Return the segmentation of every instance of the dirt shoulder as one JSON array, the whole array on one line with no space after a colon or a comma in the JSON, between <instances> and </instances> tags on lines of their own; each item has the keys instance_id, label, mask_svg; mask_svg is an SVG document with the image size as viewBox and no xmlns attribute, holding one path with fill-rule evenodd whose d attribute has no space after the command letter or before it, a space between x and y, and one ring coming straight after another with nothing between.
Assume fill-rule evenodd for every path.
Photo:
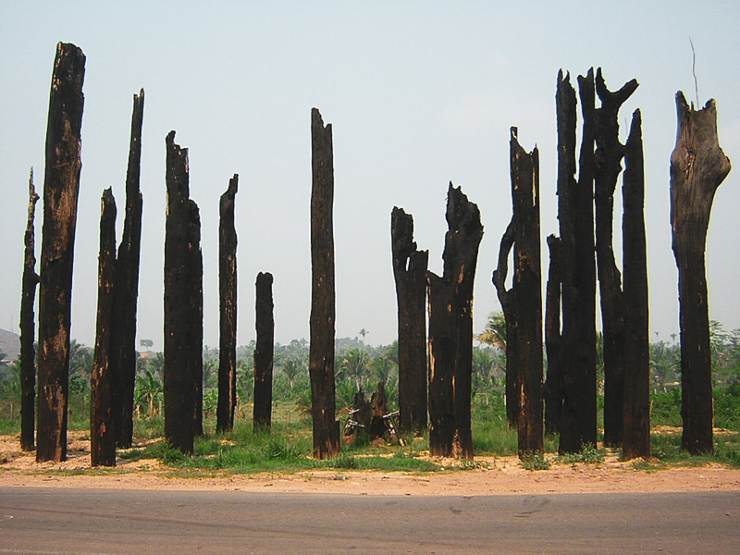
<instances>
[{"instance_id":1,"label":"dirt shoulder","mask_svg":"<svg viewBox=\"0 0 740 555\"><path fill-rule=\"evenodd\" d=\"M188 474L165 466L153 458L131 461L121 460L114 470L90 469L89 443L82 435L72 433L68 447L69 459L63 463L35 463L34 454L20 452L17 436L0 436L0 486L34 487L183 490L234 490L260 492L345 494L362 495L408 495L457 496L577 493L740 491L740 471L714 464L702 466L658 469L647 472L610 456L601 464L553 464L549 470L529 471L522 468L516 457L476 457L476 469L416 473L344 470L315 470L286 473L231 474ZM455 462L433 459L440 466L453 466Z\"/></svg>"}]
</instances>

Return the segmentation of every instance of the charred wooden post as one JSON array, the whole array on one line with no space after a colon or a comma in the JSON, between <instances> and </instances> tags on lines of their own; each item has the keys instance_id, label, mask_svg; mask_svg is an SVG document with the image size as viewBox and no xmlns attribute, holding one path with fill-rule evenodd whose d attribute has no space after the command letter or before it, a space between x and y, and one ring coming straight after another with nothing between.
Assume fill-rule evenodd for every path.
<instances>
[{"instance_id":1,"label":"charred wooden post","mask_svg":"<svg viewBox=\"0 0 740 555\"><path fill-rule=\"evenodd\" d=\"M720 147L718 138L715 101L710 99L700 111L688 105L680 90L676 95L678 127L676 143L670 159L670 172L672 247L678 270L682 388L682 413L683 425L682 448L693 454L713 453L711 369L705 260L706 239L712 203L716 191L731 169L730 161Z\"/></svg>"},{"instance_id":2,"label":"charred wooden post","mask_svg":"<svg viewBox=\"0 0 740 555\"><path fill-rule=\"evenodd\" d=\"M595 299L594 213L593 204L594 184L595 98L593 69L586 76L577 78L582 107L583 123L579 163L578 181L575 180L576 112L576 96L568 77L559 72L557 84L556 103L558 138L558 212L562 250L563 281L562 286L563 333L562 366L564 400L561 418L559 452L564 453L580 451L584 443L596 445L596 354Z\"/></svg>"},{"instance_id":3,"label":"charred wooden post","mask_svg":"<svg viewBox=\"0 0 740 555\"><path fill-rule=\"evenodd\" d=\"M478 207L450 183L448 191L446 217L449 226L445 238L443 274L441 278L431 272L427 273L429 300L429 367L430 451L433 455L452 456L459 458L473 458L470 405L472 364L472 297L478 249L483 233Z\"/></svg>"},{"instance_id":4,"label":"charred wooden post","mask_svg":"<svg viewBox=\"0 0 740 555\"><path fill-rule=\"evenodd\" d=\"M219 432L231 431L233 427L237 388L236 357L237 307L237 262L236 258L237 240L234 219L235 196L238 190L238 174L234 174L227 189L220 198L219 243L219 325L220 329L219 347L218 397L216 430Z\"/></svg>"},{"instance_id":5,"label":"charred wooden post","mask_svg":"<svg viewBox=\"0 0 740 555\"><path fill-rule=\"evenodd\" d=\"M427 428L427 382L425 302L426 298L426 274L428 262L428 251L419 251L413 239L413 218L402 209L394 207L391 216L391 233L392 259L398 309L399 404L401 430L408 432L421 432Z\"/></svg>"},{"instance_id":6,"label":"charred wooden post","mask_svg":"<svg viewBox=\"0 0 740 555\"><path fill-rule=\"evenodd\" d=\"M253 416L253 429L269 430L271 426L273 372L274 340L274 332L273 297L272 290L273 278L272 274L259 272L256 279L256 347L254 353L254 393Z\"/></svg>"},{"instance_id":7,"label":"charred wooden post","mask_svg":"<svg viewBox=\"0 0 740 555\"><path fill-rule=\"evenodd\" d=\"M138 95L134 93L126 184L126 203L123 233L118 249L113 305L114 317L112 321L111 344L111 372L115 384L114 407L114 426L117 446L121 448L131 448L133 431L133 413L136 367L136 331L141 239L143 200L140 188L141 142L145 90L141 89Z\"/></svg>"},{"instance_id":8,"label":"charred wooden post","mask_svg":"<svg viewBox=\"0 0 740 555\"><path fill-rule=\"evenodd\" d=\"M376 391L372 394L370 402L371 415L369 427L369 440L382 439L386 431L386 426L383 417L388 413L387 406L387 398L385 390L385 382L379 381Z\"/></svg>"},{"instance_id":9,"label":"charred wooden post","mask_svg":"<svg viewBox=\"0 0 740 555\"><path fill-rule=\"evenodd\" d=\"M29 197L26 228L24 236L24 257L20 319L20 363L21 385L21 432L20 437L21 449L28 451L33 450L35 445L35 397L36 375L35 348L34 344L35 330L34 304L39 277L36 273L35 242L34 222L35 216L35 206L39 198L35 190L33 179L33 168L29 176Z\"/></svg>"},{"instance_id":10,"label":"charred wooden post","mask_svg":"<svg viewBox=\"0 0 740 555\"><path fill-rule=\"evenodd\" d=\"M51 85L46 141L46 154L44 184L44 218L42 231L41 272L39 295L38 425L36 458L37 462L66 460L67 440L67 416L71 296L75 235L81 164L81 125L84 102L82 91L85 67L85 55L76 45L58 42Z\"/></svg>"},{"instance_id":11,"label":"charred wooden post","mask_svg":"<svg viewBox=\"0 0 740 555\"><path fill-rule=\"evenodd\" d=\"M625 321L623 421L622 452L625 459L650 456L649 344L648 287L644 206L644 168L640 110L633 113L629 135L625 147L625 170L623 176L623 253L624 289L623 293Z\"/></svg>"},{"instance_id":12,"label":"charred wooden post","mask_svg":"<svg viewBox=\"0 0 740 555\"><path fill-rule=\"evenodd\" d=\"M335 285L334 262L333 213L334 179L332 133L331 124L325 125L318 109L313 108L311 114L312 158L311 231L312 285L310 324L310 339L309 370L311 383L314 456L319 459L329 458L339 452L339 423L335 417L335 381L334 377L335 359L334 351L335 333Z\"/></svg>"},{"instance_id":13,"label":"charred wooden post","mask_svg":"<svg viewBox=\"0 0 740 555\"><path fill-rule=\"evenodd\" d=\"M166 170L167 204L164 273L164 358L165 438L174 447L187 454L192 453L197 417L198 365L200 365L202 378L202 261L200 249L200 223L198 207L189 197L188 151L174 142L175 132L171 131L166 138Z\"/></svg>"},{"instance_id":14,"label":"charred wooden post","mask_svg":"<svg viewBox=\"0 0 740 555\"><path fill-rule=\"evenodd\" d=\"M539 161L537 147L529 154L518 143L517 130L514 126L511 130L510 149L514 231L514 286L516 307L518 312L516 334L519 367L517 374L517 388L519 403L519 413L517 417L518 435L518 453L522 456L543 452L543 414L542 391L543 365L540 235L539 192Z\"/></svg>"},{"instance_id":15,"label":"charred wooden post","mask_svg":"<svg viewBox=\"0 0 740 555\"><path fill-rule=\"evenodd\" d=\"M563 401L561 359L561 324L560 320L561 308L561 284L560 239L554 235L548 235L547 240L549 255L549 264L545 306L545 343L547 358L547 373L544 388L545 412L545 434L558 434Z\"/></svg>"},{"instance_id":16,"label":"charred wooden post","mask_svg":"<svg viewBox=\"0 0 740 555\"><path fill-rule=\"evenodd\" d=\"M517 427L517 420L519 412L519 401L517 388L518 372L519 365L517 348L519 344L516 339L518 311L513 289L507 289L505 285L508 273L508 260L514 245L515 235L515 225L513 216L503 235L500 243L497 267L492 276L492 280L501 306L505 321L506 337L505 356L506 360L505 373L505 400L507 421L510 427Z\"/></svg>"},{"instance_id":17,"label":"charred wooden post","mask_svg":"<svg viewBox=\"0 0 740 555\"><path fill-rule=\"evenodd\" d=\"M91 376L90 438L91 444L91 466L116 466L116 435L114 427L114 377L111 371L113 322L114 318L114 295L116 272L116 251L115 238L116 206L112 192L110 188L104 191L101 201L100 240L98 275L98 291L96 333L94 359Z\"/></svg>"},{"instance_id":18,"label":"charred wooden post","mask_svg":"<svg viewBox=\"0 0 740 555\"><path fill-rule=\"evenodd\" d=\"M622 277L616 264L613 248L613 229L614 195L624 152L624 148L619 139L618 113L623 103L631 96L638 86L637 80L632 79L616 92L608 91L599 67L596 77L596 91L600 100L600 106L597 110L595 138L596 142L595 171L595 230L603 335L604 385L604 444L613 448L622 444L622 411L625 365L625 309L622 288Z\"/></svg>"}]
</instances>

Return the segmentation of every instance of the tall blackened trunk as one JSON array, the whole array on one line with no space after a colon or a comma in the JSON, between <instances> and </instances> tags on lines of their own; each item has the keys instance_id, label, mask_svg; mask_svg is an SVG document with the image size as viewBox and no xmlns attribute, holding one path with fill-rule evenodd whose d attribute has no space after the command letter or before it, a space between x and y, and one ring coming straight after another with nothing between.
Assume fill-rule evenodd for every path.
<instances>
[{"instance_id":1,"label":"tall blackened trunk","mask_svg":"<svg viewBox=\"0 0 740 555\"><path fill-rule=\"evenodd\" d=\"M114 426L117 446L121 448L131 448L133 431L133 411L136 369L136 343L137 311L143 200L140 188L141 142L145 90L141 89L138 95L133 95L133 104L126 186L126 203L123 233L116 262L116 272L113 305L114 316L112 320L111 345L111 372L116 388L114 399Z\"/></svg>"},{"instance_id":2,"label":"tall blackened trunk","mask_svg":"<svg viewBox=\"0 0 740 555\"><path fill-rule=\"evenodd\" d=\"M428 263L428 251L419 251L413 239L413 218L402 209L394 207L391 216L391 234L392 258L398 308L399 409L401 430L409 432L421 432L427 427L427 378L425 312L426 288L426 275Z\"/></svg>"},{"instance_id":3,"label":"tall blackened trunk","mask_svg":"<svg viewBox=\"0 0 740 555\"><path fill-rule=\"evenodd\" d=\"M713 453L711 368L705 259L706 238L712 203L716 191L731 169L730 162L721 149L718 141L715 101L710 100L698 111L688 105L680 90L676 95L678 125L676 143L670 159L672 246L678 270L682 388L682 413L683 425L682 448L693 454Z\"/></svg>"},{"instance_id":4,"label":"tall blackened trunk","mask_svg":"<svg viewBox=\"0 0 740 555\"><path fill-rule=\"evenodd\" d=\"M638 87L637 80L631 80L615 93L608 90L599 68L596 78L596 89L601 104L597 111L595 139L597 146L595 160L595 217L596 247L603 333L604 387L604 444L608 446L620 446L622 439L622 412L625 365L625 308L621 282L622 277L617 267L613 250L613 228L614 194L621 166L624 149L619 140L618 112L621 106Z\"/></svg>"},{"instance_id":5,"label":"tall blackened trunk","mask_svg":"<svg viewBox=\"0 0 740 555\"><path fill-rule=\"evenodd\" d=\"M116 466L116 436L114 426L114 377L111 371L113 320L114 322L114 296L116 272L116 251L115 238L116 204L110 187L104 191L101 201L100 236L96 337L90 388L91 397L90 418L91 466Z\"/></svg>"},{"instance_id":6,"label":"tall blackened trunk","mask_svg":"<svg viewBox=\"0 0 740 555\"><path fill-rule=\"evenodd\" d=\"M473 452L470 409L472 364L472 297L478 250L483 233L478 207L469 201L460 188L456 188L450 183L448 191L446 217L448 225L443 256L444 270L441 278L431 272L427 272L429 289L429 336L430 452L434 455L472 458Z\"/></svg>"},{"instance_id":7,"label":"tall blackened trunk","mask_svg":"<svg viewBox=\"0 0 740 555\"><path fill-rule=\"evenodd\" d=\"M563 393L561 361L561 286L562 281L561 268L561 243L559 238L554 235L548 235L547 240L549 255L549 264L545 306L545 344L547 356L547 373L544 388L545 412L545 433L550 434L559 433L563 398Z\"/></svg>"},{"instance_id":8,"label":"tall blackened trunk","mask_svg":"<svg viewBox=\"0 0 740 555\"><path fill-rule=\"evenodd\" d=\"M21 449L28 451L33 450L35 445L35 412L34 408L35 398L36 374L35 349L34 345L35 331L34 304L39 277L35 270L36 261L35 254L35 234L34 229L35 207L39 197L36 193L33 180L33 170L31 169L29 177L29 195L26 230L24 236L24 257L20 319L20 363L21 385L21 432L20 437Z\"/></svg>"},{"instance_id":9,"label":"tall blackened trunk","mask_svg":"<svg viewBox=\"0 0 740 555\"><path fill-rule=\"evenodd\" d=\"M81 126L84 101L82 90L84 78L85 57L81 49L72 44L58 43L51 85L46 141L46 155L44 185L44 218L42 231L41 272L39 296L38 420L36 461L66 461L67 439L67 416L71 297L75 235L81 164Z\"/></svg>"},{"instance_id":10,"label":"tall blackened trunk","mask_svg":"<svg viewBox=\"0 0 740 555\"><path fill-rule=\"evenodd\" d=\"M236 363L237 301L237 261L236 257L237 241L234 219L235 196L238 190L238 174L234 174L227 189L220 198L219 243L219 323L220 327L219 348L218 395L217 416L217 432L232 431L234 420L234 413L236 405L237 380Z\"/></svg>"},{"instance_id":11,"label":"tall blackened trunk","mask_svg":"<svg viewBox=\"0 0 740 555\"><path fill-rule=\"evenodd\" d=\"M334 262L333 213L334 179L332 133L331 124L325 125L318 109L313 108L311 114L312 160L311 227L312 291L311 304L309 370L311 382L314 456L319 459L331 457L339 451L339 423L335 417L335 381L334 377L335 357L334 351L335 333L335 285Z\"/></svg>"},{"instance_id":12,"label":"tall blackened trunk","mask_svg":"<svg viewBox=\"0 0 740 555\"><path fill-rule=\"evenodd\" d=\"M644 209L644 168L640 110L633 112L631 127L625 148L625 171L623 177L623 248L625 335L624 352L624 385L622 451L624 459L650 456L649 366L649 336L647 260Z\"/></svg>"},{"instance_id":13,"label":"tall blackened trunk","mask_svg":"<svg viewBox=\"0 0 740 555\"><path fill-rule=\"evenodd\" d=\"M256 279L256 301L255 305L256 317L256 347L254 353L254 393L253 416L253 429L269 430L271 426L274 337L273 297L272 290L273 278L272 274L259 272Z\"/></svg>"},{"instance_id":14,"label":"tall blackened trunk","mask_svg":"<svg viewBox=\"0 0 740 555\"><path fill-rule=\"evenodd\" d=\"M167 206L164 272L164 356L165 438L172 446L187 454L192 453L197 418L198 366L202 377L202 257L200 249L200 223L198 207L189 197L188 152L174 142L175 132L171 130L166 139L167 158L166 164Z\"/></svg>"}]
</instances>

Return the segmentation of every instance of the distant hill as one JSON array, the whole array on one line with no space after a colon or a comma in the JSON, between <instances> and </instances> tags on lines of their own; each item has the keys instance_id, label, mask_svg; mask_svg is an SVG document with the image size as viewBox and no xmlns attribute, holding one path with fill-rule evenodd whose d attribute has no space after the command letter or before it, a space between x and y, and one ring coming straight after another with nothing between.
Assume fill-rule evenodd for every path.
<instances>
[{"instance_id":1,"label":"distant hill","mask_svg":"<svg viewBox=\"0 0 740 555\"><path fill-rule=\"evenodd\" d=\"M3 360L12 361L16 360L18 358L20 349L20 339L19 335L7 330L0 328L0 352L5 353Z\"/></svg>"}]
</instances>

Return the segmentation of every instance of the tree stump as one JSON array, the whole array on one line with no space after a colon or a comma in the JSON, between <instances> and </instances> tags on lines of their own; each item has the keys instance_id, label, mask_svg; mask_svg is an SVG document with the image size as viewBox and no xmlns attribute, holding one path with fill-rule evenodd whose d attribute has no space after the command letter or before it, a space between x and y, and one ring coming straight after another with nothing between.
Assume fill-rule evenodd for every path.
<instances>
[{"instance_id":1,"label":"tree stump","mask_svg":"<svg viewBox=\"0 0 740 555\"><path fill-rule=\"evenodd\" d=\"M545 344L547 356L547 373L544 388L545 412L545 434L559 434L559 429L563 398L561 362L561 332L560 313L561 305L561 286L560 239L553 235L548 235L547 240L549 255L548 279L546 287L545 316Z\"/></svg>"},{"instance_id":2,"label":"tree stump","mask_svg":"<svg viewBox=\"0 0 740 555\"><path fill-rule=\"evenodd\" d=\"M394 207L391 216L391 232L392 258L398 309L399 409L401 431L420 433L427 428L427 391L426 326L425 304L426 298L426 276L428 261L428 251L419 251L413 239L413 218L402 209Z\"/></svg>"},{"instance_id":3,"label":"tree stump","mask_svg":"<svg viewBox=\"0 0 740 555\"><path fill-rule=\"evenodd\" d=\"M114 427L114 377L111 371L112 345L112 331L114 316L114 296L116 269L116 249L115 240L116 206L112 191L109 187L104 192L101 200L100 241L98 276L98 289L96 335L90 390L91 400L90 436L91 446L91 466L116 466L116 435Z\"/></svg>"},{"instance_id":4,"label":"tree stump","mask_svg":"<svg viewBox=\"0 0 740 555\"><path fill-rule=\"evenodd\" d=\"M21 432L20 437L21 449L27 451L33 450L35 446L35 396L36 376L35 347L34 343L35 331L34 304L39 277L36 273L34 218L35 218L35 206L39 198L35 190L33 179L33 168L29 176L29 198L27 214L27 223L24 235L24 256L20 319L20 363L21 385Z\"/></svg>"},{"instance_id":5,"label":"tree stump","mask_svg":"<svg viewBox=\"0 0 740 555\"><path fill-rule=\"evenodd\" d=\"M260 272L257 276L256 281L256 347L254 353L254 393L253 416L253 429L270 430L271 424L274 336L273 296L272 292L273 274Z\"/></svg>"},{"instance_id":6,"label":"tree stump","mask_svg":"<svg viewBox=\"0 0 740 555\"><path fill-rule=\"evenodd\" d=\"M238 190L238 174L234 174L227 189L220 198L219 243L219 325L220 329L219 342L218 402L217 409L217 432L232 431L236 404L237 379L236 368L237 297L237 237L234 220L235 196Z\"/></svg>"},{"instance_id":7,"label":"tree stump","mask_svg":"<svg viewBox=\"0 0 740 555\"><path fill-rule=\"evenodd\" d=\"M683 93L679 91L676 95L678 128L676 143L670 159L670 174L672 247L678 270L682 388L682 413L683 425L682 448L695 455L713 452L711 368L705 259L706 238L712 203L716 191L731 169L730 162L721 149L718 141L715 100L709 100L703 108L697 111L686 103Z\"/></svg>"},{"instance_id":8,"label":"tree stump","mask_svg":"<svg viewBox=\"0 0 740 555\"><path fill-rule=\"evenodd\" d=\"M84 99L82 91L85 68L85 55L76 45L58 42L51 84L46 141L46 155L44 181L44 216L42 232L41 273L39 295L38 424L36 462L67 460L67 419L71 298L75 236L81 164L81 127Z\"/></svg>"},{"instance_id":9,"label":"tree stump","mask_svg":"<svg viewBox=\"0 0 740 555\"><path fill-rule=\"evenodd\" d=\"M123 233L117 255L113 308L115 316L112 320L111 345L111 372L116 388L114 396L114 426L117 446L121 448L131 448L133 431L133 412L136 369L136 334L143 200L140 187L141 142L144 102L144 91L142 88L138 95L134 93L126 185L126 203Z\"/></svg>"},{"instance_id":10,"label":"tree stump","mask_svg":"<svg viewBox=\"0 0 740 555\"><path fill-rule=\"evenodd\" d=\"M472 349L472 297L478 249L483 233L478 207L450 182L448 190L446 216L448 228L445 238L443 276L439 277L431 272L427 272L429 315L429 379L430 453L436 456L450 456L467 459L473 457L470 404L471 397Z\"/></svg>"},{"instance_id":11,"label":"tree stump","mask_svg":"<svg viewBox=\"0 0 740 555\"><path fill-rule=\"evenodd\" d=\"M332 129L331 124L325 125L318 109L313 108L311 114L312 156L311 233L312 285L311 303L309 368L311 387L314 456L319 459L329 458L339 452L339 423L335 417L335 379L334 375L335 361L334 349L335 333L335 293L333 215L333 201L334 183Z\"/></svg>"},{"instance_id":12,"label":"tree stump","mask_svg":"<svg viewBox=\"0 0 740 555\"><path fill-rule=\"evenodd\" d=\"M383 417L388 413L387 406L387 399L384 382L380 381L375 392L371 396L370 404L371 414L369 429L369 440L371 441L384 438L386 430L385 422Z\"/></svg>"}]
</instances>

